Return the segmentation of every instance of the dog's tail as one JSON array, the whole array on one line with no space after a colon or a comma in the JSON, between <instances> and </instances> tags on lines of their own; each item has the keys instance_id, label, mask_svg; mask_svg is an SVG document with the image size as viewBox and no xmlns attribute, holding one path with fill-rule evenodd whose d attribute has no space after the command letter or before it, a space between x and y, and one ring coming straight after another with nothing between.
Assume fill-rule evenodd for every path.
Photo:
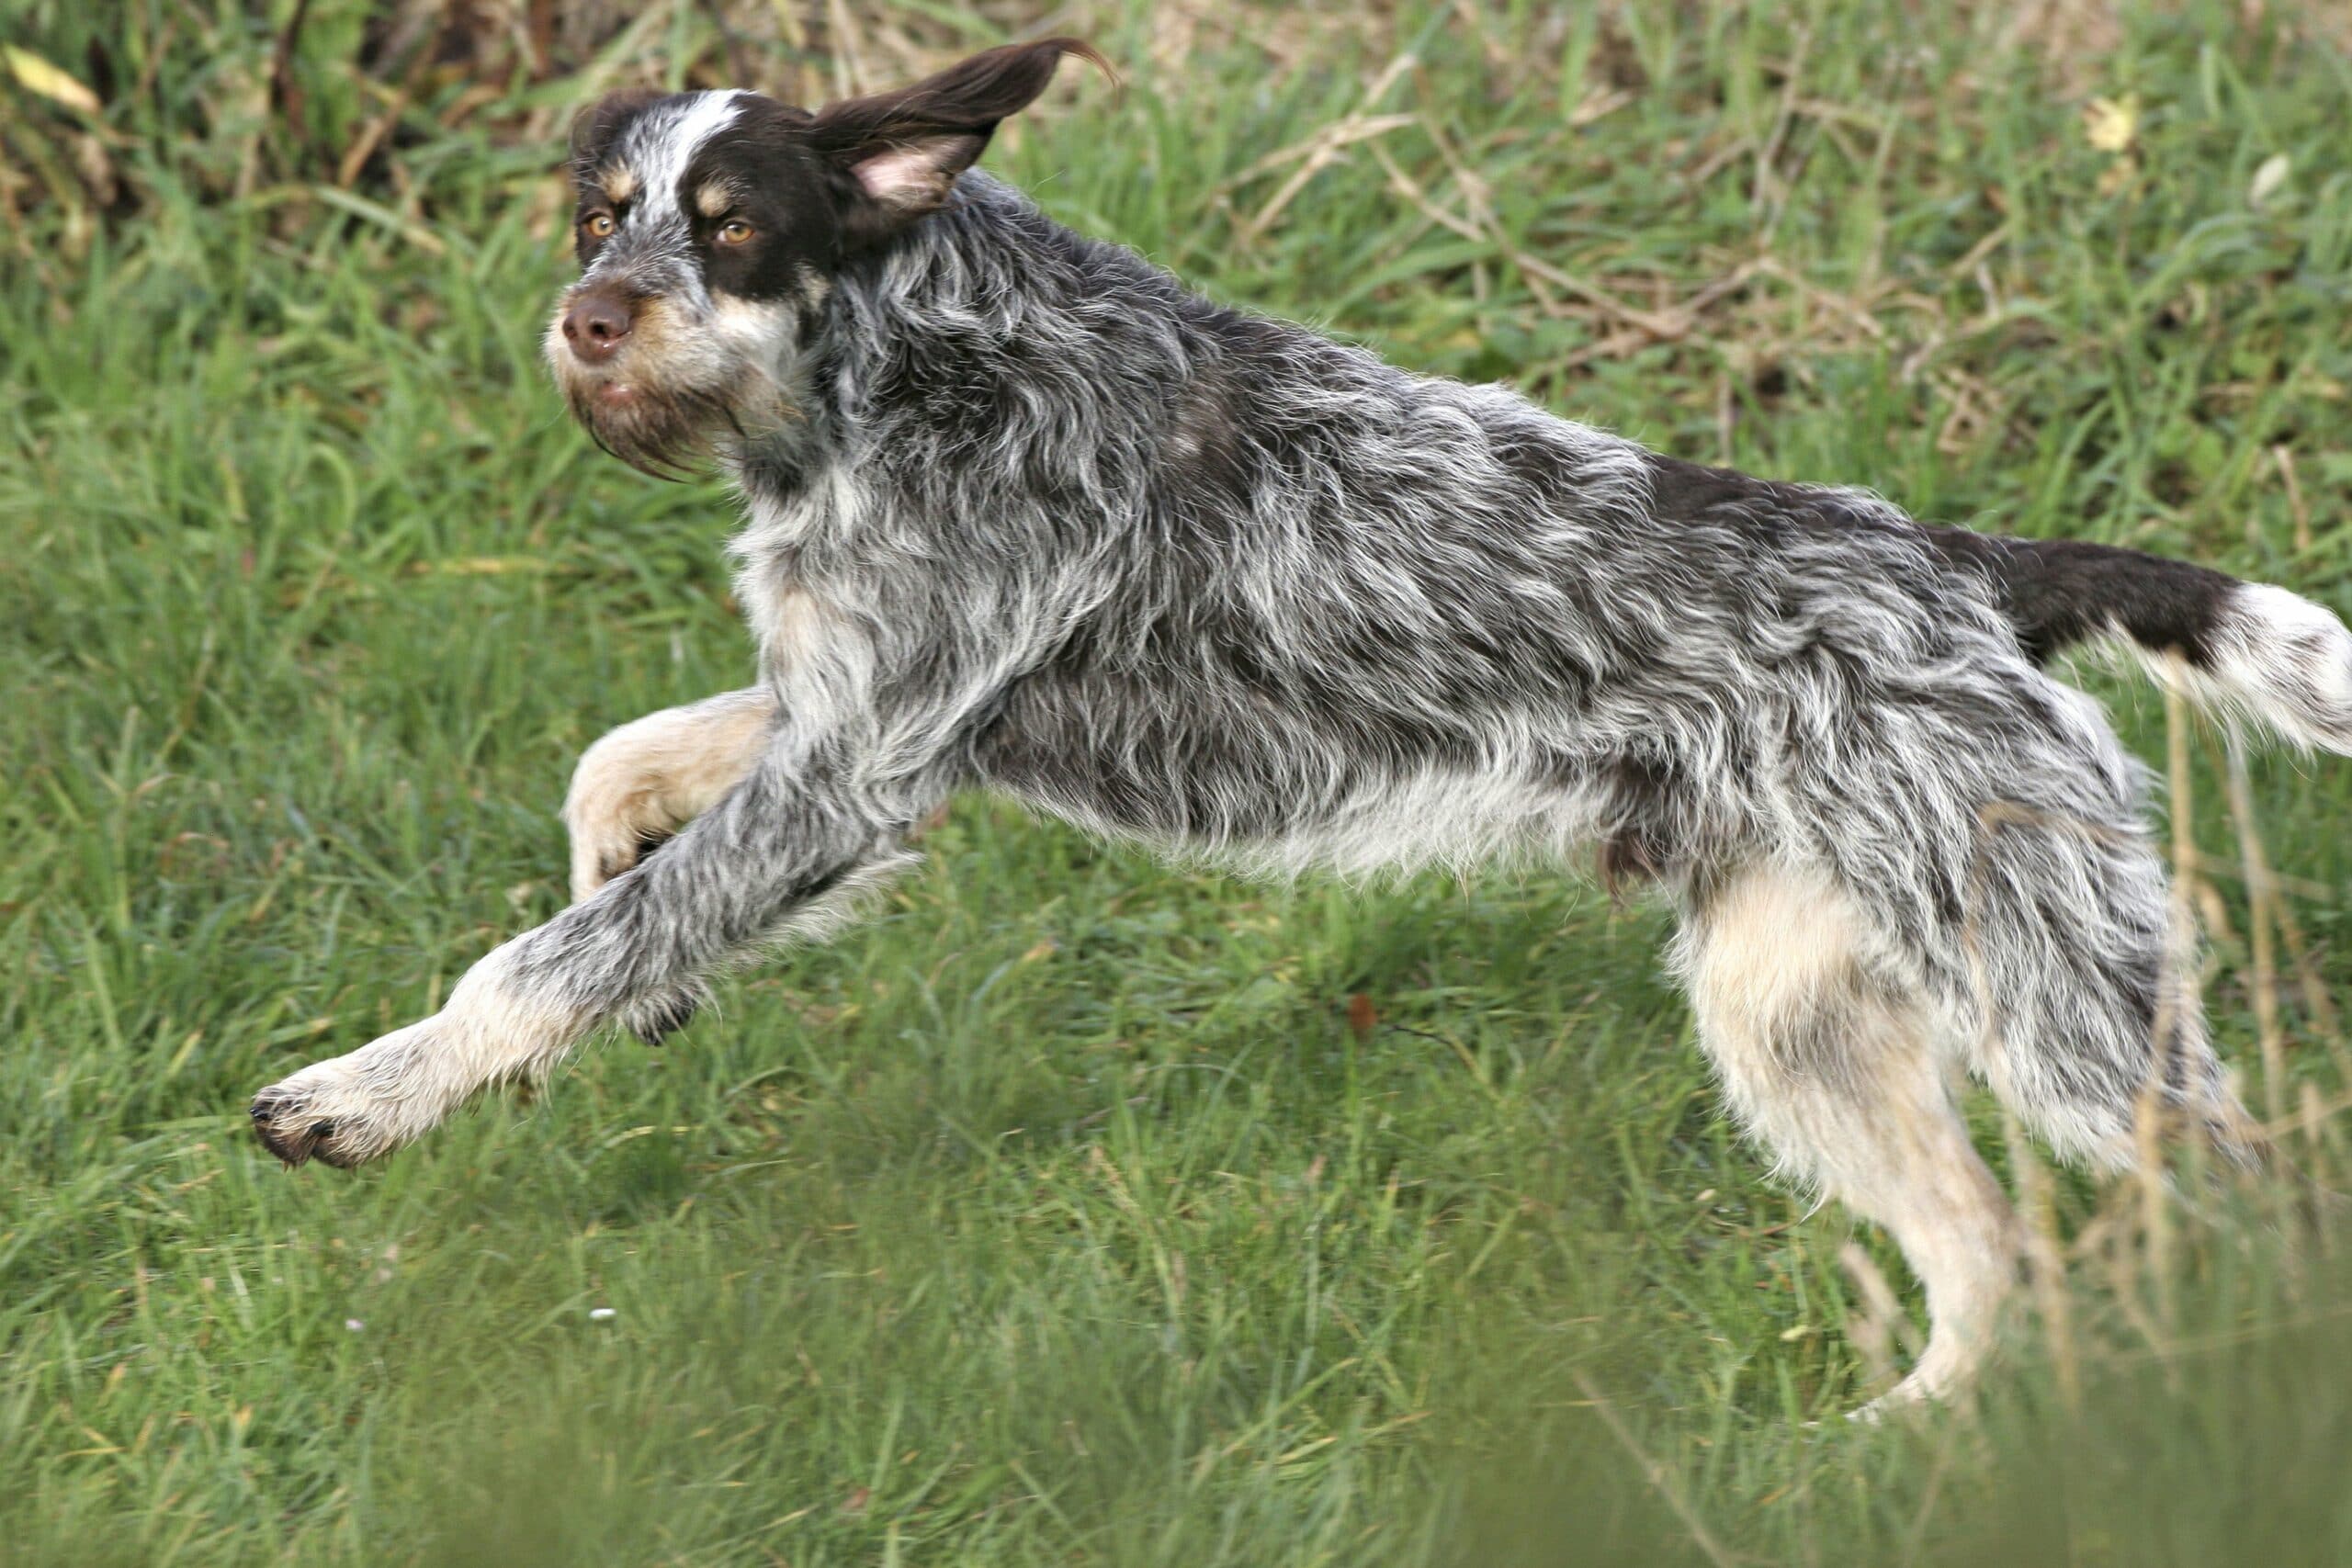
<instances>
[{"instance_id":1,"label":"dog's tail","mask_svg":"<svg viewBox=\"0 0 2352 1568\"><path fill-rule=\"evenodd\" d=\"M2024 647L2038 661L2101 636L2120 638L2154 677L2202 705L2251 717L2295 743L2352 756L2352 634L2335 614L2285 589L2241 581L2205 568L2132 550L2074 541L2035 541L1937 528L1937 543L1948 555L1988 571Z\"/></svg>"}]
</instances>

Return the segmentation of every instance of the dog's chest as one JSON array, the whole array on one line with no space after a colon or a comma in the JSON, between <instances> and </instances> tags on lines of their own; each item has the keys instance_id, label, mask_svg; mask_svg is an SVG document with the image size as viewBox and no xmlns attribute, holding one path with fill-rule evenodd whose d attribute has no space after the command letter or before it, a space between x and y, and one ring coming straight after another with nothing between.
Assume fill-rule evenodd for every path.
<instances>
[{"instance_id":1,"label":"dog's chest","mask_svg":"<svg viewBox=\"0 0 2352 1568\"><path fill-rule=\"evenodd\" d=\"M820 471L788 496L751 496L746 525L728 546L737 563L737 597L760 648L763 670L770 682L785 687L822 677L825 667L838 660L852 606L864 601L865 577L857 547L872 508L871 497L854 477L838 468Z\"/></svg>"}]
</instances>

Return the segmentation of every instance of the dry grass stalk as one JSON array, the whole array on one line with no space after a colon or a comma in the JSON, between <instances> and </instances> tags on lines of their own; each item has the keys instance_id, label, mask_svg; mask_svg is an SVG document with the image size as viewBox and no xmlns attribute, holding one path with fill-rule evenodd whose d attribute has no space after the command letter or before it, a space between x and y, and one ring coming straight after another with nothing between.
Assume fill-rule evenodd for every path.
<instances>
[{"instance_id":1,"label":"dry grass stalk","mask_svg":"<svg viewBox=\"0 0 2352 1568\"><path fill-rule=\"evenodd\" d=\"M2308 1159L2314 1168L2320 1163L2325 1149L2325 1127L2329 1117L2316 1083L2307 1080L2301 1085L2299 1118L2306 1147Z\"/></svg>"},{"instance_id":2,"label":"dry grass stalk","mask_svg":"<svg viewBox=\"0 0 2352 1568\"><path fill-rule=\"evenodd\" d=\"M2173 867L2165 976L2161 976L2149 1075L2135 1111L2134 1141L2148 1272L2157 1291L2157 1317L2168 1338L2178 1331L2177 1304L2172 1287L2173 1232L2165 1168L2164 1089L2173 1077L2172 1044L2179 1026L2180 998L2198 983L2196 975L2187 972L2195 950L2199 852L2195 841L2191 761L2192 726L2180 678L2165 682L2166 749Z\"/></svg>"},{"instance_id":3,"label":"dry grass stalk","mask_svg":"<svg viewBox=\"0 0 2352 1568\"><path fill-rule=\"evenodd\" d=\"M1782 91L1772 127L1756 153L1750 200L1751 210L1764 243L1768 245L1785 209L1793 182L1781 176L1776 165L1794 120L1804 65L1813 45L1813 30L1809 26L1799 28L1783 75Z\"/></svg>"},{"instance_id":4,"label":"dry grass stalk","mask_svg":"<svg viewBox=\"0 0 2352 1568\"><path fill-rule=\"evenodd\" d=\"M1390 90L1417 62L1409 52L1396 55L1365 89L1360 107L1329 125L1306 141L1260 161L1267 168L1295 158L1299 164L1258 210L1235 227L1234 243L1240 247L1252 246L1315 175L1341 159L1345 147L1415 122L1416 117L1398 114L1380 115L1374 112ZM1227 186L1243 183L1261 167L1254 165Z\"/></svg>"},{"instance_id":5,"label":"dry grass stalk","mask_svg":"<svg viewBox=\"0 0 2352 1568\"><path fill-rule=\"evenodd\" d=\"M2240 844L2249 903L2248 918L2253 995L2265 1084L2265 1109L2267 1121L2277 1124L2283 1115L2286 1087L2285 1039L2278 1002L2278 979L2272 939L2279 903L2256 826L2243 748L2233 734L2227 747L2227 794Z\"/></svg>"},{"instance_id":6,"label":"dry grass stalk","mask_svg":"<svg viewBox=\"0 0 2352 1568\"><path fill-rule=\"evenodd\" d=\"M2070 1414L2078 1416L2082 1407L2082 1376L2064 1250L2059 1243L2052 1182L2048 1170L2015 1119L2004 1111L2003 1131L2017 1190L2017 1201L2024 1222L2024 1242L2032 1296L2062 1402Z\"/></svg>"},{"instance_id":7,"label":"dry grass stalk","mask_svg":"<svg viewBox=\"0 0 2352 1568\"><path fill-rule=\"evenodd\" d=\"M2271 447L2272 456L2280 474L2287 494L2293 528L2294 547L2299 555L2308 553L2312 547L2310 510L2301 491L2296 470L2291 448L2283 443Z\"/></svg>"},{"instance_id":8,"label":"dry grass stalk","mask_svg":"<svg viewBox=\"0 0 2352 1568\"><path fill-rule=\"evenodd\" d=\"M1673 1511L1702 1554L1718 1568L1731 1568L1736 1560L1713 1537L1673 1482L1671 1474L1665 1465L1649 1456L1615 1409L1581 1368L1572 1373L1577 1386L1640 1469L1645 1480Z\"/></svg>"},{"instance_id":9,"label":"dry grass stalk","mask_svg":"<svg viewBox=\"0 0 2352 1568\"><path fill-rule=\"evenodd\" d=\"M1896 1377L1893 1346L1898 1333L1906 1340L1906 1348L1917 1337L1896 1294L1883 1272L1860 1245L1849 1239L1839 1249L1839 1261L1861 1300L1861 1311L1849 1315L1845 1327L1849 1342L1862 1358L1871 1386L1877 1391L1891 1385Z\"/></svg>"}]
</instances>

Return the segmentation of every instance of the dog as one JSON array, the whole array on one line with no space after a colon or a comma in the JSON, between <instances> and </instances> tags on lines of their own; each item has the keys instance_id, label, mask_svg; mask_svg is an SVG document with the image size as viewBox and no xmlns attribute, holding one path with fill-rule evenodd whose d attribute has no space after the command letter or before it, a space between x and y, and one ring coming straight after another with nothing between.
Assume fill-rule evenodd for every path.
<instances>
[{"instance_id":1,"label":"dog","mask_svg":"<svg viewBox=\"0 0 2352 1568\"><path fill-rule=\"evenodd\" d=\"M2043 670L2063 649L2100 639L2136 652L2157 677L2306 746L2352 754L2352 635L2333 613L2288 592L2125 549L1926 526L1865 491L1774 481L1679 460L1541 410L1509 390L1414 376L1297 326L1212 304L1132 252L1075 233L973 165L1000 123L1032 102L1081 42L1057 38L986 51L905 90L800 109L752 92L624 93L583 114L571 146L580 273L547 330L546 361L578 422L612 455L657 474L715 462L749 518L731 546L761 683L628 725L584 755L566 804L574 904L475 964L438 1013L262 1090L250 1115L281 1159L355 1166L414 1140L487 1085L540 1075L608 1023L654 1042L688 1021L711 975L775 942L820 936L912 858L910 837L957 789L986 787L1091 830L1270 874L1521 862L1645 884L1680 915L1672 957L1727 1107L1788 1178L1887 1229L1925 1288L1930 1336L1883 1408L1960 1388L1989 1350L2025 1234L1955 1110L1954 1085L1973 1074L2062 1156L2112 1170L2134 1166L2143 1116L2251 1162L2260 1145L2206 1037L2186 938L2143 820L2147 781L2091 699Z\"/></svg>"}]
</instances>

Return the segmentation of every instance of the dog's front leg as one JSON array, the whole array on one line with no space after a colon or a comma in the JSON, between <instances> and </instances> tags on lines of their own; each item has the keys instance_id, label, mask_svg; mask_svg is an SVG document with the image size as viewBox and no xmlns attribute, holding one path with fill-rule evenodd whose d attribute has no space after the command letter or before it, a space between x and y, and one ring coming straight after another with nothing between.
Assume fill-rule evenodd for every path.
<instances>
[{"instance_id":1,"label":"dog's front leg","mask_svg":"<svg viewBox=\"0 0 2352 1568\"><path fill-rule=\"evenodd\" d=\"M582 754L573 775L562 812L570 840L570 883L574 902L584 899L637 863L650 846L665 840L723 797L757 762L776 720L777 701L769 688L754 687L652 714L610 731Z\"/></svg>"},{"instance_id":2,"label":"dog's front leg","mask_svg":"<svg viewBox=\"0 0 2352 1568\"><path fill-rule=\"evenodd\" d=\"M750 773L714 807L686 826L669 845L546 924L497 948L467 973L440 1012L347 1055L314 1064L259 1093L251 1115L264 1144L291 1164L313 1157L343 1167L379 1156L417 1137L484 1087L542 1074L592 1031L613 1022L655 1039L691 1016L703 977L754 944L820 932L856 894L911 858L899 848L906 833L956 782L939 766L890 764L835 736L809 739L785 722Z\"/></svg>"}]
</instances>

